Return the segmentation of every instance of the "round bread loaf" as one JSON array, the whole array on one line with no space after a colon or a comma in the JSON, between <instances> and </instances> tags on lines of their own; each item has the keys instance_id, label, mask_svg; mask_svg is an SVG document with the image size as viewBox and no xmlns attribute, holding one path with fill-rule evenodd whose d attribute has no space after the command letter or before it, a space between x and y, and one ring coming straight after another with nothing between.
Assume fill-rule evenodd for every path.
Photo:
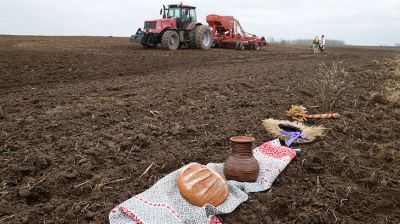
<instances>
[{"instance_id":1,"label":"round bread loaf","mask_svg":"<svg viewBox=\"0 0 400 224\"><path fill-rule=\"evenodd\" d=\"M187 200L194 205L201 207L208 203L216 207L221 204L226 200L228 193L228 186L225 179L219 174L215 171L208 167L197 163L191 163L182 169L178 177L178 187L182 196Z\"/></svg>"}]
</instances>

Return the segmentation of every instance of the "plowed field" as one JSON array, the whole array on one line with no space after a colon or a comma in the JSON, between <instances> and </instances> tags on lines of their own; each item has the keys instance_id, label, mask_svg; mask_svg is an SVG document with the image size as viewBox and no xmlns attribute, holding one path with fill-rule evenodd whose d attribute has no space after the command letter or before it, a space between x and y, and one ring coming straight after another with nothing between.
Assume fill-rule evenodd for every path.
<instances>
[{"instance_id":1,"label":"plowed field","mask_svg":"<svg viewBox=\"0 0 400 224\"><path fill-rule=\"evenodd\" d=\"M327 55L312 55L307 47L270 46L259 51L242 51L219 49L204 51L185 49L175 51L147 50L129 43L126 38L98 37L26 37L0 36L0 217L1 223L106 223L111 209L128 198L147 189L165 175L192 161L203 163L225 161L230 154L229 137L236 135L250 135L256 137L256 145L274 139L262 127L261 121L266 118L287 119L286 112L292 104L304 105L311 113L324 112L319 110L320 101L317 69L320 63L342 62L348 74L346 82L351 83L338 99L333 111L342 114L342 119L317 121L308 124L320 124L329 129L327 135L314 143L301 145L301 155L289 165L268 191L250 194L250 198L232 213L218 217L225 223L400 223L400 112L398 107L387 102L381 94L388 79L399 82L398 67L392 56L400 52L387 48L327 48ZM152 168L142 175L153 162Z\"/></svg>"}]
</instances>

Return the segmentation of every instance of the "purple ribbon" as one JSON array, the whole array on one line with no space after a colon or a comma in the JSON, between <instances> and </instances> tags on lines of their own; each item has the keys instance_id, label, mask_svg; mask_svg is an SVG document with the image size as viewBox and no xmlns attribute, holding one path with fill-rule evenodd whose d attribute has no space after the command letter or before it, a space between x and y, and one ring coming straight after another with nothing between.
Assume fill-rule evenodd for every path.
<instances>
[{"instance_id":1,"label":"purple ribbon","mask_svg":"<svg viewBox=\"0 0 400 224\"><path fill-rule=\"evenodd\" d=\"M281 130L281 133L284 135L290 136L290 139L286 140L285 142L286 146L290 147L293 142L297 139L299 138L304 139L308 136L305 134L300 134L302 133L298 131L294 132L291 132L283 130Z\"/></svg>"}]
</instances>

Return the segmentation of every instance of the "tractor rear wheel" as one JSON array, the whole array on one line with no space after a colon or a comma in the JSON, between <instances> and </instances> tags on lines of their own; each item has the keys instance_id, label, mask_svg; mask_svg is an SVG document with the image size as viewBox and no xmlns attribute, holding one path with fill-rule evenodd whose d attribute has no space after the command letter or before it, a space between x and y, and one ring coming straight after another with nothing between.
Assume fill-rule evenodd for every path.
<instances>
[{"instance_id":1,"label":"tractor rear wheel","mask_svg":"<svg viewBox=\"0 0 400 224\"><path fill-rule=\"evenodd\" d=\"M235 46L235 49L240 50L244 50L245 48L244 44L240 42L237 42Z\"/></svg>"},{"instance_id":2,"label":"tractor rear wheel","mask_svg":"<svg viewBox=\"0 0 400 224\"><path fill-rule=\"evenodd\" d=\"M260 46L257 42L256 44L252 45L252 50L256 50L254 51L260 50Z\"/></svg>"},{"instance_id":3,"label":"tractor rear wheel","mask_svg":"<svg viewBox=\"0 0 400 224\"><path fill-rule=\"evenodd\" d=\"M162 47L168 50L174 50L178 49L179 45L179 36L176 31L171 30L166 30L162 36L162 42L161 40Z\"/></svg>"},{"instance_id":4,"label":"tractor rear wheel","mask_svg":"<svg viewBox=\"0 0 400 224\"><path fill-rule=\"evenodd\" d=\"M191 29L193 30L190 30L188 35L189 41L189 47L192 48L196 48L195 40L196 32L196 31L199 26L196 26Z\"/></svg>"},{"instance_id":5,"label":"tractor rear wheel","mask_svg":"<svg viewBox=\"0 0 400 224\"><path fill-rule=\"evenodd\" d=\"M213 42L212 39L211 32L209 27L204 25L199 25L201 26L196 27L194 33L195 31L194 41L195 47L198 49L202 49L206 50L210 48L211 47Z\"/></svg>"}]
</instances>

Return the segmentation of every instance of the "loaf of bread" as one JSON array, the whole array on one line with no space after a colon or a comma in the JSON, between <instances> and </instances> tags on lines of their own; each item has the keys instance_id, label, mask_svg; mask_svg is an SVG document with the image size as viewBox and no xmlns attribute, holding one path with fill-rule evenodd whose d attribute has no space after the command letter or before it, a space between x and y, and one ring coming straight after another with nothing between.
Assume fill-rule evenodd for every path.
<instances>
[{"instance_id":1,"label":"loaf of bread","mask_svg":"<svg viewBox=\"0 0 400 224\"><path fill-rule=\"evenodd\" d=\"M182 196L192 204L201 207L208 203L214 206L217 206L223 203L226 199L228 195L228 186L226 180L219 174L215 171L208 167L197 163L191 163L182 169L178 177L178 187Z\"/></svg>"}]
</instances>

